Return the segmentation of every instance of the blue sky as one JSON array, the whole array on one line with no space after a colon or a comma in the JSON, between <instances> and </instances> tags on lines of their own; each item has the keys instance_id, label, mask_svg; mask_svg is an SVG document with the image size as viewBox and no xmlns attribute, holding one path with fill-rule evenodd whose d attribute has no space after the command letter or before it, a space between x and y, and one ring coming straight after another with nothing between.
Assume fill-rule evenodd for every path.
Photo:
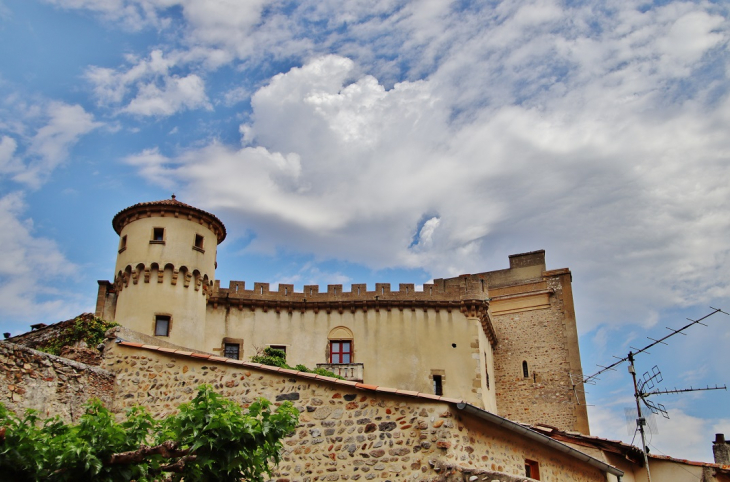
<instances>
[{"instance_id":1,"label":"blue sky","mask_svg":"<svg viewBox=\"0 0 730 482\"><path fill-rule=\"evenodd\" d=\"M0 0L0 246L0 323L4 331L19 333L35 322L55 322L93 309L97 279L112 279L117 239L109 220L126 205L178 195L178 199L216 213L228 226L229 236L219 249L217 279L303 284L405 282L421 284L435 278L506 268L509 254L545 248L549 268L571 267L585 374L638 346L709 311L712 305L730 311L730 178L729 15L727 2L615 1L558 2L549 0L464 2L430 1L109 0ZM728 383L730 317L720 314L637 360L640 373L659 365L667 388ZM653 452L709 461L714 432L730 433L727 391L662 397L671 417L650 440ZM593 434L627 440L623 408L632 406L630 379L624 366L587 388Z\"/></svg>"}]
</instances>

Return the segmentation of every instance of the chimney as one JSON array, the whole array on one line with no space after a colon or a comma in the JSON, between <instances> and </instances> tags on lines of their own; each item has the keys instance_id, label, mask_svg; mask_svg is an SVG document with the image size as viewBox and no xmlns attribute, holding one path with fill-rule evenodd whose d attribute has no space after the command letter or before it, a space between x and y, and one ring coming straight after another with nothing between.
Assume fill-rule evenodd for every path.
<instances>
[{"instance_id":1,"label":"chimney","mask_svg":"<svg viewBox=\"0 0 730 482\"><path fill-rule=\"evenodd\" d=\"M714 460L716 464L725 465L730 465L730 446L725 440L724 434L718 433L713 444L713 450Z\"/></svg>"}]
</instances>

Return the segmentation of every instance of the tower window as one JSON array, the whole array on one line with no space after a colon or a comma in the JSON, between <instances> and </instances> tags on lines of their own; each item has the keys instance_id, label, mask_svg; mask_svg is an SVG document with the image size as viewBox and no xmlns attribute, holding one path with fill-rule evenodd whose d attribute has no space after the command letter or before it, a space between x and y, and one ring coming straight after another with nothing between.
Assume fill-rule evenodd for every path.
<instances>
[{"instance_id":1,"label":"tower window","mask_svg":"<svg viewBox=\"0 0 730 482\"><path fill-rule=\"evenodd\" d=\"M169 336L170 325L171 317L168 315L156 315L155 322L155 336Z\"/></svg>"},{"instance_id":2,"label":"tower window","mask_svg":"<svg viewBox=\"0 0 730 482\"><path fill-rule=\"evenodd\" d=\"M153 229L152 238L150 242L153 243L157 243L164 244L164 228L160 227L156 227L154 228Z\"/></svg>"},{"instance_id":3,"label":"tower window","mask_svg":"<svg viewBox=\"0 0 730 482\"><path fill-rule=\"evenodd\" d=\"M441 375L433 375L433 390L435 395L442 396L443 394L443 380Z\"/></svg>"},{"instance_id":4,"label":"tower window","mask_svg":"<svg viewBox=\"0 0 730 482\"><path fill-rule=\"evenodd\" d=\"M335 364L347 364L352 363L352 342L343 340L330 340L330 363Z\"/></svg>"},{"instance_id":5,"label":"tower window","mask_svg":"<svg viewBox=\"0 0 730 482\"><path fill-rule=\"evenodd\" d=\"M529 376L529 372L528 365L527 361L523 361L522 364L523 377L526 378L530 377Z\"/></svg>"},{"instance_id":6,"label":"tower window","mask_svg":"<svg viewBox=\"0 0 730 482\"><path fill-rule=\"evenodd\" d=\"M204 252L204 237L201 235L197 234L196 233L194 242L193 249L197 251Z\"/></svg>"},{"instance_id":7,"label":"tower window","mask_svg":"<svg viewBox=\"0 0 730 482\"><path fill-rule=\"evenodd\" d=\"M527 459L525 461L525 476L532 479L536 480L540 480L539 467L539 462Z\"/></svg>"},{"instance_id":8,"label":"tower window","mask_svg":"<svg viewBox=\"0 0 730 482\"><path fill-rule=\"evenodd\" d=\"M238 360L240 357L240 344L236 343L224 343L224 357Z\"/></svg>"},{"instance_id":9,"label":"tower window","mask_svg":"<svg viewBox=\"0 0 730 482\"><path fill-rule=\"evenodd\" d=\"M119 253L123 252L126 249L127 245L127 235L123 235L120 240Z\"/></svg>"}]
</instances>

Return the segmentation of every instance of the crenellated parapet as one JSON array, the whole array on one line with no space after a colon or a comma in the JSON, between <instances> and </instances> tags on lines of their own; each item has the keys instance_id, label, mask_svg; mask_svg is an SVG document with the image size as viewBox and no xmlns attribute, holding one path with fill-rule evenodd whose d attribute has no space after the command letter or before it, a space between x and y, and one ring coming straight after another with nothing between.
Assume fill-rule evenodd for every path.
<instances>
[{"instance_id":1,"label":"crenellated parapet","mask_svg":"<svg viewBox=\"0 0 730 482\"><path fill-rule=\"evenodd\" d=\"M114 291L120 293L131 284L136 285L140 283L156 283L161 284L167 281L170 285L175 286L179 283L186 288L191 287L196 291L207 297L212 292L213 282L206 273L202 273L196 269L191 270L186 266L177 267L171 263L156 263L154 262L147 265L140 263L135 266L127 265L125 269L118 271L114 279L113 286Z\"/></svg>"},{"instance_id":2,"label":"crenellated parapet","mask_svg":"<svg viewBox=\"0 0 730 482\"><path fill-rule=\"evenodd\" d=\"M490 319L488 293L486 280L478 275L463 275L456 278L438 279L429 284L425 284L418 290L413 283L401 283L397 291L391 289L390 283L376 283L374 290L368 291L366 284L352 284L349 290L345 290L341 284L328 285L326 291L320 292L320 285L305 285L302 291L296 291L293 284L279 284L277 290L272 290L269 283L253 283L253 289L247 289L244 281L231 281L228 288L220 288L220 281L216 280L207 303L215 309L221 306L232 308L293 313L311 311L315 312L338 313L362 311L421 310L440 310L461 312L468 318L474 318L479 320L486 335L492 344L497 344L497 339Z\"/></svg>"}]
</instances>

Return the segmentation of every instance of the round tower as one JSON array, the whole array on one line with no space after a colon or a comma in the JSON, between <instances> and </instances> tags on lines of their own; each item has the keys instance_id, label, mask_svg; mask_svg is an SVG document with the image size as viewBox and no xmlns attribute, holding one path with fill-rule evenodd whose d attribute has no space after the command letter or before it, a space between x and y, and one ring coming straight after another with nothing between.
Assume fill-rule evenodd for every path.
<instances>
[{"instance_id":1,"label":"round tower","mask_svg":"<svg viewBox=\"0 0 730 482\"><path fill-rule=\"evenodd\" d=\"M217 245L226 238L225 225L214 215L176 200L174 194L171 199L136 204L121 211L114 216L112 224L120 239L114 281L116 296L115 321L124 326L147 335L163 337L166 341L188 347L204 339L207 299L212 288L215 275Z\"/></svg>"}]
</instances>

